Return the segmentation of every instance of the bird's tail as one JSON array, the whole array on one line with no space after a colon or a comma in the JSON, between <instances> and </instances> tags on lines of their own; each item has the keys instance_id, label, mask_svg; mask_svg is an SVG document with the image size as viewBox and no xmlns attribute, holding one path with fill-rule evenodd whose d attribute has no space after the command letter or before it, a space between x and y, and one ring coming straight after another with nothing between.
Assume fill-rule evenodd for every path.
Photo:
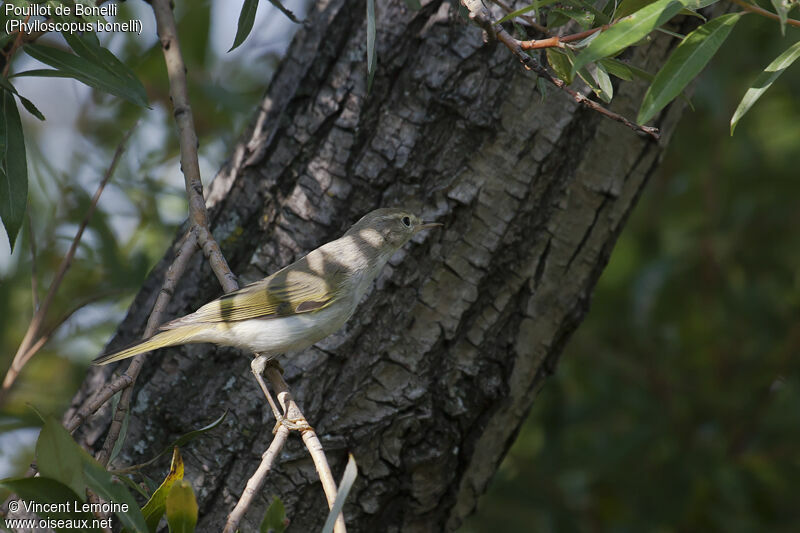
<instances>
[{"instance_id":1,"label":"bird's tail","mask_svg":"<svg viewBox=\"0 0 800 533\"><path fill-rule=\"evenodd\" d=\"M197 332L195 327L182 327L177 329L163 330L148 338L137 342L119 351L108 354L101 355L93 361L93 365L104 365L124 359L159 348L177 345L191 342Z\"/></svg>"}]
</instances>

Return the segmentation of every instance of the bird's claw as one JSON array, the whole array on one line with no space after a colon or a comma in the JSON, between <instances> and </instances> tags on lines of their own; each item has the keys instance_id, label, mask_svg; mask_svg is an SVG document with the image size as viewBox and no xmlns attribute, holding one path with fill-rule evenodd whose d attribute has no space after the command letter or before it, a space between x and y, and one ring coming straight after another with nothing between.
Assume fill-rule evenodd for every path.
<instances>
[{"instance_id":1,"label":"bird's claw","mask_svg":"<svg viewBox=\"0 0 800 533\"><path fill-rule=\"evenodd\" d=\"M283 416L279 416L273 429L272 433L276 434L279 428L283 426L290 430L300 431L301 432L310 430L314 431L305 418L301 417L300 418L290 419Z\"/></svg>"}]
</instances>

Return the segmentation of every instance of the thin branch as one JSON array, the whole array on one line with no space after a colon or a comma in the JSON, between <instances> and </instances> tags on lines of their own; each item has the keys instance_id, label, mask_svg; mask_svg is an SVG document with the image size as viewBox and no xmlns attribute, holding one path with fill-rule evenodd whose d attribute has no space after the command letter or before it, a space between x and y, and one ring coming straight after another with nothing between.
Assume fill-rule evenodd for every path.
<instances>
[{"instance_id":1,"label":"thin branch","mask_svg":"<svg viewBox=\"0 0 800 533\"><path fill-rule=\"evenodd\" d=\"M312 427L308 426L300 430L305 444L311 456L323 486L329 509L334 505L337 493L337 487L318 436ZM288 419L296 422L298 420L305 421L304 415L293 398L280 370L275 366L267 366L265 373L277 395L285 414ZM334 531L338 533L345 533L345 525L343 516L341 513L337 519Z\"/></svg>"},{"instance_id":2,"label":"thin branch","mask_svg":"<svg viewBox=\"0 0 800 533\"><path fill-rule=\"evenodd\" d=\"M126 134L120 142L109 166L91 201L90 205L82 221L67 253L62 260L42 304L35 312L10 367L5 376L0 393L0 403L18 376L24 365L30 357L23 360L23 357L37 341L46 315L63 280L65 275L69 269L83 234L95 211L100 197L105 187L111 178L131 136L136 127L135 125Z\"/></svg>"},{"instance_id":3,"label":"thin branch","mask_svg":"<svg viewBox=\"0 0 800 533\"><path fill-rule=\"evenodd\" d=\"M34 313L38 310L40 303L39 298L39 294L37 266L37 253L35 235L33 231L30 210L29 208L26 213L27 226L29 239L29 243L31 254L31 286L33 309Z\"/></svg>"},{"instance_id":4,"label":"thin branch","mask_svg":"<svg viewBox=\"0 0 800 533\"><path fill-rule=\"evenodd\" d=\"M518 41L520 48L523 50L537 49L555 47L563 48L565 43L577 41L585 38L597 32L606 30L614 24L612 23L574 34L558 37L560 36L550 37L545 39L522 41Z\"/></svg>"},{"instance_id":5,"label":"thin branch","mask_svg":"<svg viewBox=\"0 0 800 533\"><path fill-rule=\"evenodd\" d=\"M193 239L203 250L224 291L229 292L239 287L218 245L208 230L208 218L204 198L197 151L198 141L188 94L185 64L182 57L175 20L169 0L153 0L151 4L156 18L157 30L167 70L174 118L178 129L180 150L180 165L183 172L189 207L189 218ZM105 465L119 436L124 419L130 407L132 391L127 389L120 398L102 449L98 454L98 460ZM151 313L144 336L151 336L160 324L162 312L171 296L172 288L167 292L162 288L159 298L166 295L163 305ZM133 384L144 363L143 354L133 359L125 373ZM175 284L185 270L185 266L179 271L173 271ZM165 286L174 281L165 279Z\"/></svg>"},{"instance_id":6,"label":"thin branch","mask_svg":"<svg viewBox=\"0 0 800 533\"><path fill-rule=\"evenodd\" d=\"M778 15L760 7L741 0L732 0L730 1L740 6L746 11L754 13L776 21L780 21L780 17ZM785 23L796 27L800 27L800 21L793 19L787 19Z\"/></svg>"},{"instance_id":7,"label":"thin branch","mask_svg":"<svg viewBox=\"0 0 800 533\"><path fill-rule=\"evenodd\" d=\"M233 511L229 514L223 533L232 533L236 531L240 522L253 500L255 494L261 487L289 433L289 427L297 428L300 433L312 459L323 486L329 508L332 509L337 495L337 487L320 441L315 431L308 423L304 415L294 400L278 366L274 364L268 364L263 371L276 393L284 413L283 417L288 423L279 420L273 441L262 457L261 463L247 484ZM337 533L346 533L346 529L343 514L339 513L333 530ZM269 398L268 391L264 390L265 395Z\"/></svg>"},{"instance_id":8,"label":"thin branch","mask_svg":"<svg viewBox=\"0 0 800 533\"><path fill-rule=\"evenodd\" d=\"M3 54L5 57L6 63L3 68L2 77L7 79L10 68L11 60L23 41L24 37L24 33L20 30L19 30L11 45L10 49L7 53L3 50ZM25 19L25 23L29 22L30 16L29 14Z\"/></svg>"},{"instance_id":9,"label":"thin branch","mask_svg":"<svg viewBox=\"0 0 800 533\"><path fill-rule=\"evenodd\" d=\"M574 101L613 120L621 123L634 131L648 135L655 140L659 140L659 132L657 128L639 125L634 123L625 117L607 109L585 96L570 89L564 81L552 75L534 58L526 53L520 46L520 41L511 36L502 26L495 26L490 13L479 0L461 0L462 4L470 11L470 18L485 30L494 26L494 37L505 45L523 64L526 68L533 71L572 97Z\"/></svg>"},{"instance_id":10,"label":"thin branch","mask_svg":"<svg viewBox=\"0 0 800 533\"><path fill-rule=\"evenodd\" d=\"M150 331L155 331L180 277L185 270L197 246L196 236L190 231L179 245L174 260L166 272L164 281L155 303L145 331L145 336ZM138 374L143 362L143 355L134 358L125 373L105 385L79 408L75 413L71 415L65 426L68 431L72 432L111 398L116 393L132 384Z\"/></svg>"},{"instance_id":11,"label":"thin branch","mask_svg":"<svg viewBox=\"0 0 800 533\"><path fill-rule=\"evenodd\" d=\"M222 533L234 533L238 530L238 526L252 502L255 496L261 488L277 456L287 440L289 434L289 430L285 425L280 425L277 430L270 445L262 456L262 460L255 472L248 481L244 490L239 500L234 508L229 515Z\"/></svg>"}]
</instances>

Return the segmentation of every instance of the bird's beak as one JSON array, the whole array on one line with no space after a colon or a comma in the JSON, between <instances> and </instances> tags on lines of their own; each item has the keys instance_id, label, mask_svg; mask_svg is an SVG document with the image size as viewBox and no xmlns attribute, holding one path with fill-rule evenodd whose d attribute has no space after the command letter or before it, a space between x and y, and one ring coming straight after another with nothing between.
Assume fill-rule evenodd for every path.
<instances>
[{"instance_id":1,"label":"bird's beak","mask_svg":"<svg viewBox=\"0 0 800 533\"><path fill-rule=\"evenodd\" d=\"M423 223L416 227L414 232L415 234L420 231L436 227L443 226L443 224L441 223L429 223L423 222Z\"/></svg>"}]
</instances>

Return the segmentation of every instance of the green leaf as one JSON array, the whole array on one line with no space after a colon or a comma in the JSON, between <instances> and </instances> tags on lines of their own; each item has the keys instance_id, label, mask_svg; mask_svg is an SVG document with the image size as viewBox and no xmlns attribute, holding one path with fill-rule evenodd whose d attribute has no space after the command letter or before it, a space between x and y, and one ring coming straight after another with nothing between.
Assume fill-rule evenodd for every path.
<instances>
[{"instance_id":1,"label":"green leaf","mask_svg":"<svg viewBox=\"0 0 800 533\"><path fill-rule=\"evenodd\" d=\"M598 59L611 56L642 39L655 29L669 20L683 8L682 0L657 0L632 14L621 19L615 24L598 35L577 57L572 69L573 73L588 64Z\"/></svg>"},{"instance_id":2,"label":"green leaf","mask_svg":"<svg viewBox=\"0 0 800 533\"><path fill-rule=\"evenodd\" d=\"M169 472L162 483L142 508L142 514L144 515L148 529L151 533L155 533L159 522L166 509L166 499L174 483L179 480L183 480L184 470L184 465L178 446L173 449L173 455Z\"/></svg>"},{"instance_id":3,"label":"green leaf","mask_svg":"<svg viewBox=\"0 0 800 533\"><path fill-rule=\"evenodd\" d=\"M374 0L367 0L367 60L368 76L367 91L369 92L373 81L377 63L377 60L375 46L376 32L375 9L375 5Z\"/></svg>"},{"instance_id":4,"label":"green leaf","mask_svg":"<svg viewBox=\"0 0 800 533\"><path fill-rule=\"evenodd\" d=\"M285 507L282 501L276 496L268 508L260 525L259 533L283 533L287 526L288 525L285 512Z\"/></svg>"},{"instance_id":5,"label":"green leaf","mask_svg":"<svg viewBox=\"0 0 800 533\"><path fill-rule=\"evenodd\" d=\"M761 96L784 71L794 62L800 57L800 40L782 53L766 67L764 71L757 77L745 94L734 113L730 123L731 131L732 136L739 121L749 110Z\"/></svg>"},{"instance_id":6,"label":"green leaf","mask_svg":"<svg viewBox=\"0 0 800 533\"><path fill-rule=\"evenodd\" d=\"M614 58L608 58L597 61L598 65L602 65L608 73L626 81L633 81L634 77L634 73L628 65Z\"/></svg>"},{"instance_id":7,"label":"green leaf","mask_svg":"<svg viewBox=\"0 0 800 533\"><path fill-rule=\"evenodd\" d=\"M622 0L614 13L614 19L620 19L632 14L655 1L656 0Z\"/></svg>"},{"instance_id":8,"label":"green leaf","mask_svg":"<svg viewBox=\"0 0 800 533\"><path fill-rule=\"evenodd\" d=\"M584 10L578 10L557 8L553 8L550 13L557 13L577 22L584 30L591 28L594 22L594 15Z\"/></svg>"},{"instance_id":9,"label":"green leaf","mask_svg":"<svg viewBox=\"0 0 800 533\"><path fill-rule=\"evenodd\" d=\"M50 74L51 76L72 77L92 87L125 99L139 106L146 107L147 101L144 89L138 81L134 83L127 77L122 77L121 72L111 72L103 65L94 63L83 57L69 53L53 47L34 44L28 44L23 48L30 56L57 69L58 74ZM16 74L16 76L44 75L40 69Z\"/></svg>"},{"instance_id":10,"label":"green leaf","mask_svg":"<svg viewBox=\"0 0 800 533\"><path fill-rule=\"evenodd\" d=\"M17 96L25 109L32 115L41 121L45 121L45 117L41 112L30 100L21 95L17 94Z\"/></svg>"},{"instance_id":11,"label":"green leaf","mask_svg":"<svg viewBox=\"0 0 800 533\"><path fill-rule=\"evenodd\" d=\"M253 27L258 5L258 0L245 0L241 9L238 21L237 32L232 47L227 51L229 52L241 45L249 35Z\"/></svg>"},{"instance_id":12,"label":"green leaf","mask_svg":"<svg viewBox=\"0 0 800 533\"><path fill-rule=\"evenodd\" d=\"M598 63L593 73L592 71L592 77L597 84L598 88L595 92L604 102L609 103L613 97L613 86L607 70L602 64Z\"/></svg>"},{"instance_id":13,"label":"green leaf","mask_svg":"<svg viewBox=\"0 0 800 533\"><path fill-rule=\"evenodd\" d=\"M681 93L688 83L696 77L717 51L741 16L741 13L731 13L713 19L690 33L678 46L658 73L645 95L638 116L637 121L642 124L648 121L660 110Z\"/></svg>"},{"instance_id":14,"label":"green leaf","mask_svg":"<svg viewBox=\"0 0 800 533\"><path fill-rule=\"evenodd\" d=\"M56 480L70 487L75 493L83 495L85 493L86 485L83 472L83 458L77 445L69 434L58 421L51 417L43 417L44 424L38 438L36 445L36 454L37 468L42 475Z\"/></svg>"},{"instance_id":15,"label":"green leaf","mask_svg":"<svg viewBox=\"0 0 800 533\"><path fill-rule=\"evenodd\" d=\"M23 221L27 204L28 184L26 152L21 122L13 94L7 90L2 90L0 105L2 113L0 115L0 217L8 235L9 243L12 250Z\"/></svg>"},{"instance_id":16,"label":"green leaf","mask_svg":"<svg viewBox=\"0 0 800 533\"><path fill-rule=\"evenodd\" d=\"M61 32L65 39L76 54L90 63L101 67L118 80L119 85L126 88L130 94L130 101L143 107L147 107L147 97L145 89L136 75L108 49L102 47L94 33L79 34L67 32ZM119 95L125 98L127 96Z\"/></svg>"},{"instance_id":17,"label":"green leaf","mask_svg":"<svg viewBox=\"0 0 800 533\"><path fill-rule=\"evenodd\" d=\"M89 525L93 523L94 516L89 512L76 509L76 505L80 506L85 500L67 486L51 478L41 476L39 477L10 479L0 480L0 487L8 490L17 495L18 500L23 504L22 510L25 510L25 504L29 505L34 502L38 504L51 504L35 513L42 518L53 520L63 520L76 527L68 527L52 528L57 532L71 532L78 531L101 532L99 528L78 526L84 519Z\"/></svg>"},{"instance_id":18,"label":"green leaf","mask_svg":"<svg viewBox=\"0 0 800 533\"><path fill-rule=\"evenodd\" d=\"M421 5L420 0L404 0L405 3L408 8L413 11L418 11L420 10L422 6Z\"/></svg>"},{"instance_id":19,"label":"green leaf","mask_svg":"<svg viewBox=\"0 0 800 533\"><path fill-rule=\"evenodd\" d=\"M348 462L345 468L343 476L338 488L337 495L331 508L321 533L332 533L337 518L341 512L347 497L354 483L357 476L357 466L352 454L349 454Z\"/></svg>"},{"instance_id":20,"label":"green leaf","mask_svg":"<svg viewBox=\"0 0 800 533\"><path fill-rule=\"evenodd\" d=\"M498 20L495 24L501 24L531 11L538 9L540 6L535 2L528 6L515 10Z\"/></svg>"},{"instance_id":21,"label":"green leaf","mask_svg":"<svg viewBox=\"0 0 800 533\"><path fill-rule=\"evenodd\" d=\"M572 63L566 52L556 48L547 48L546 53L547 59L549 64L553 69L558 77L565 81L569 85L573 79L572 67Z\"/></svg>"},{"instance_id":22,"label":"green leaf","mask_svg":"<svg viewBox=\"0 0 800 533\"><path fill-rule=\"evenodd\" d=\"M166 512L168 524L171 533L190 533L194 532L198 514L198 508L194 493L191 485L188 481L180 480L172 485L166 500Z\"/></svg>"},{"instance_id":23,"label":"green leaf","mask_svg":"<svg viewBox=\"0 0 800 533\"><path fill-rule=\"evenodd\" d=\"M120 511L115 513L120 522L126 529L140 533L148 532L147 525L135 499L122 483L114 480L110 473L87 453L81 449L84 456L84 474L88 487L103 500L117 504L125 504L128 510L124 512Z\"/></svg>"},{"instance_id":24,"label":"green leaf","mask_svg":"<svg viewBox=\"0 0 800 533\"><path fill-rule=\"evenodd\" d=\"M59 422L51 417L42 417L44 424L36 446L37 467L45 477L52 477L66 485L78 494L84 494L86 489L90 489L105 501L127 505L127 511L115 513L124 527L131 531L143 533L147 531L147 525L135 500L128 490L119 482L115 482L109 472L77 444Z\"/></svg>"}]
</instances>

